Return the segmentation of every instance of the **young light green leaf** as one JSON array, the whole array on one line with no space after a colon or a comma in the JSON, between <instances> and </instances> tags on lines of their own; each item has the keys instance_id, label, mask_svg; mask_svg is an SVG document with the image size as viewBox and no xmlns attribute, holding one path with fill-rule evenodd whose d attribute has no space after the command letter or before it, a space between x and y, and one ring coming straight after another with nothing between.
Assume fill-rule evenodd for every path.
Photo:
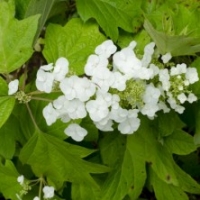
<instances>
[{"instance_id":1,"label":"young light green leaf","mask_svg":"<svg viewBox=\"0 0 200 200\"><path fill-rule=\"evenodd\" d=\"M17 2L16 0L16 6L18 11L19 17L23 19L37 14L40 14L40 17L37 32L35 36L35 42L39 35L46 22L51 11L56 2L60 1L58 0L39 0L41 1L35 0L25 0L27 1L22 0L18 0Z\"/></svg>"},{"instance_id":2,"label":"young light green leaf","mask_svg":"<svg viewBox=\"0 0 200 200\"><path fill-rule=\"evenodd\" d=\"M118 38L118 27L119 27L129 32L135 32L134 29L141 25L143 23L140 6L142 1L123 1L119 0L115 1L108 0L110 1L100 0L78 0L76 1L78 12L83 20L86 21L91 18L95 18L98 23L105 32L107 36L111 37L115 42ZM137 24L133 24L133 20L138 21Z\"/></svg>"},{"instance_id":3,"label":"young light green leaf","mask_svg":"<svg viewBox=\"0 0 200 200\"><path fill-rule=\"evenodd\" d=\"M83 147L80 154L80 146L77 151L75 146L67 143L53 136L40 132L36 132L33 136L23 148L20 154L20 160L25 164L29 164L32 168L36 176L40 176L42 174L47 177L49 181L54 183L57 189L61 187L64 181L74 182L78 184L84 184L89 186L95 186L96 184L92 177L91 178L90 173L104 173L108 171L108 168L104 166L92 163L86 161L81 159L84 155L88 155L88 150ZM90 152L94 152L91 149Z\"/></svg>"},{"instance_id":4,"label":"young light green leaf","mask_svg":"<svg viewBox=\"0 0 200 200\"><path fill-rule=\"evenodd\" d=\"M166 146L169 150L171 152L180 155L185 155L189 154L194 151L195 151L197 147L196 146L194 142L194 140L192 136L185 132L181 130L175 130L172 134L164 138L164 146Z\"/></svg>"},{"instance_id":5,"label":"young light green leaf","mask_svg":"<svg viewBox=\"0 0 200 200\"><path fill-rule=\"evenodd\" d=\"M45 46L43 52L44 56L49 63L54 62L60 57L66 57L69 61L70 65L69 66L72 72L80 75L84 73L84 66L86 62L87 58L90 54L94 53L95 47L104 41L105 37L98 31L98 26L91 22L83 23L79 18L74 18L67 23L64 27L57 25L51 24L47 27L45 39Z\"/></svg>"},{"instance_id":6,"label":"young light green leaf","mask_svg":"<svg viewBox=\"0 0 200 200\"><path fill-rule=\"evenodd\" d=\"M178 35L170 36L163 32L157 31L148 20L145 20L144 27L151 37L156 44L157 47L161 54L164 54L170 52L172 56L173 56L194 55L195 53L200 51L200 38L193 37L182 35Z\"/></svg>"},{"instance_id":7,"label":"young light green leaf","mask_svg":"<svg viewBox=\"0 0 200 200\"><path fill-rule=\"evenodd\" d=\"M4 197L7 199L18 200L17 196L15 195L18 193L22 190L22 186L17 182L17 178L19 175L14 165L11 161L7 160L6 160L5 164L0 163L0 192L3 193Z\"/></svg>"},{"instance_id":8,"label":"young light green leaf","mask_svg":"<svg viewBox=\"0 0 200 200\"><path fill-rule=\"evenodd\" d=\"M14 14L13 6L11 6L11 2L14 2L10 0L11 1L5 2L7 1L0 1L0 25L1 29L0 30L0 73L8 73L13 71L19 68L29 59L33 52L32 47L33 40L37 29L37 26L39 17L38 15L30 17L26 19L19 21L13 17L15 13Z\"/></svg>"}]
</instances>

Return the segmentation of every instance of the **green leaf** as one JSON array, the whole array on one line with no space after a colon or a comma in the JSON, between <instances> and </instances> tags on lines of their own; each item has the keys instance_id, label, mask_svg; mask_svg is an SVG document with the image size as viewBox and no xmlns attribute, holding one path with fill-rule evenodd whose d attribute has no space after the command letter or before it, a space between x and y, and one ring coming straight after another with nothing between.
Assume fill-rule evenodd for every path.
<instances>
[{"instance_id":1,"label":"green leaf","mask_svg":"<svg viewBox=\"0 0 200 200\"><path fill-rule=\"evenodd\" d=\"M159 179L155 172L152 169L150 172L151 182L153 186L155 193L157 199L160 200L179 200L177 199L185 200L189 200L188 196L187 196L181 188L173 185L172 184L168 184L165 182Z\"/></svg>"},{"instance_id":2,"label":"green leaf","mask_svg":"<svg viewBox=\"0 0 200 200\"><path fill-rule=\"evenodd\" d=\"M74 72L80 75L84 73L84 66L86 62L87 58L90 54L94 53L96 46L103 42L106 38L98 31L98 26L91 22L83 23L79 18L75 18L71 20L63 27L59 25L50 24L47 28L45 38L45 46L43 52L44 56L49 63L54 62L60 57L66 57L69 61L70 65L69 66L72 72Z\"/></svg>"},{"instance_id":3,"label":"green leaf","mask_svg":"<svg viewBox=\"0 0 200 200\"><path fill-rule=\"evenodd\" d=\"M137 152L135 152L131 143L131 139L127 138L128 141L126 143L126 137L118 133L109 133L100 143L101 154L103 159L104 163L108 163L114 169L108 176L102 188L102 200L107 200L111 199L120 200L124 198L128 194L133 198L131 199L136 199L140 194L145 183L146 176L145 169L145 164L144 160L137 156Z\"/></svg>"},{"instance_id":4,"label":"green leaf","mask_svg":"<svg viewBox=\"0 0 200 200\"><path fill-rule=\"evenodd\" d=\"M171 36L163 32L157 31L148 20L145 20L144 27L151 37L156 44L157 47L161 54L166 54L164 53L170 52L172 56L189 55L194 55L195 53L200 51L200 38L186 36L184 35L177 35Z\"/></svg>"},{"instance_id":5,"label":"green leaf","mask_svg":"<svg viewBox=\"0 0 200 200\"><path fill-rule=\"evenodd\" d=\"M181 130L176 130L169 136L165 138L164 139L164 146L166 146L170 151L171 152L180 155L186 155L196 150L196 145L195 145L193 137L187 133Z\"/></svg>"},{"instance_id":6,"label":"green leaf","mask_svg":"<svg viewBox=\"0 0 200 200\"><path fill-rule=\"evenodd\" d=\"M101 192L99 188L93 187L88 187L88 185L81 184L77 184L73 183L72 186L72 199L75 200L84 200L88 199L97 200L101 200L100 196L100 192Z\"/></svg>"},{"instance_id":7,"label":"green leaf","mask_svg":"<svg viewBox=\"0 0 200 200\"><path fill-rule=\"evenodd\" d=\"M12 111L14 107L15 103L15 99L11 97L0 97L0 111L1 109L0 116L0 127L2 127L2 125L6 122Z\"/></svg>"},{"instance_id":8,"label":"green leaf","mask_svg":"<svg viewBox=\"0 0 200 200\"><path fill-rule=\"evenodd\" d=\"M153 122L144 118L143 118L139 130L129 137L132 138L132 144L134 147L134 152L137 152L139 157L143 158L145 162L149 163L150 166L160 179L167 183L176 185L178 184L176 175L174 169L173 163L173 159L171 154L160 141L157 137L157 129L153 126Z\"/></svg>"},{"instance_id":9,"label":"green leaf","mask_svg":"<svg viewBox=\"0 0 200 200\"><path fill-rule=\"evenodd\" d=\"M19 121L12 115L11 115L4 125L1 127L0 132L0 155L7 159L11 159L13 156L15 152L16 142L16 140L21 140L21 132L18 126Z\"/></svg>"},{"instance_id":10,"label":"green leaf","mask_svg":"<svg viewBox=\"0 0 200 200\"><path fill-rule=\"evenodd\" d=\"M33 52L32 47L33 40L37 29L38 20L39 16L33 16L23 20L19 21L18 20L14 18L13 1L7 1L9 2L1 1L0 2L0 28L1 26L0 33L0 73L9 73L19 68L29 59Z\"/></svg>"},{"instance_id":11,"label":"green leaf","mask_svg":"<svg viewBox=\"0 0 200 200\"><path fill-rule=\"evenodd\" d=\"M193 179L192 179L190 175L185 172L179 167L175 163L175 169L177 176L177 178L179 182L179 186L183 191L193 194L200 194L200 184L199 184Z\"/></svg>"},{"instance_id":12,"label":"green leaf","mask_svg":"<svg viewBox=\"0 0 200 200\"><path fill-rule=\"evenodd\" d=\"M78 0L76 1L78 12L83 20L86 21L91 18L95 18L98 23L105 32L108 37L111 37L115 42L118 38L118 27L119 27L129 32L133 32L143 23L140 6L142 1L124 1L118 0L114 1L108 0L107 1L103 0Z\"/></svg>"},{"instance_id":13,"label":"green leaf","mask_svg":"<svg viewBox=\"0 0 200 200\"><path fill-rule=\"evenodd\" d=\"M15 168L14 164L11 161L7 160L6 160L5 164L0 163L0 192L3 193L4 197L7 199L18 200L16 196L16 194L20 192L22 189L21 185L17 182L17 178L19 175Z\"/></svg>"},{"instance_id":14,"label":"green leaf","mask_svg":"<svg viewBox=\"0 0 200 200\"><path fill-rule=\"evenodd\" d=\"M178 115L174 112L166 113L160 112L154 122L158 130L158 137L161 137L161 140L164 137L171 135L172 133L178 129L180 130L181 129L184 127L184 123L179 119Z\"/></svg>"},{"instance_id":15,"label":"green leaf","mask_svg":"<svg viewBox=\"0 0 200 200\"><path fill-rule=\"evenodd\" d=\"M37 14L40 14L40 17L37 32L35 36L35 42L38 37L47 20L50 13L53 7L59 0L39 0L41 1L35 0L17 0L16 5L18 11L19 17L23 19Z\"/></svg>"},{"instance_id":16,"label":"green leaf","mask_svg":"<svg viewBox=\"0 0 200 200\"><path fill-rule=\"evenodd\" d=\"M81 159L82 156L83 158L94 151L72 145L62 141L53 136L40 132L36 132L33 136L23 148L20 154L20 160L25 164L29 164L32 168L36 176L40 176L42 174L47 177L49 181L56 185L57 189L61 187L64 181L74 182L78 184L82 184L91 185L97 187L95 182L90 175L90 173L103 173L108 171L108 168L104 166L88 162Z\"/></svg>"}]
</instances>

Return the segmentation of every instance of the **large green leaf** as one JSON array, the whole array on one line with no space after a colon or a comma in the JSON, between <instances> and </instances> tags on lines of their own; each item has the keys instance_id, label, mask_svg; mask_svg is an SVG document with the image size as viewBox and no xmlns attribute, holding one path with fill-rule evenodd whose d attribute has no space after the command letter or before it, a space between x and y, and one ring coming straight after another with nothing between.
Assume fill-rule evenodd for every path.
<instances>
[{"instance_id":1,"label":"large green leaf","mask_svg":"<svg viewBox=\"0 0 200 200\"><path fill-rule=\"evenodd\" d=\"M72 145L60 140L53 136L40 132L36 132L33 136L23 148L20 154L20 160L25 164L29 164L32 168L35 174L39 176L42 174L47 177L49 181L56 185L57 189L61 187L64 181L75 182L73 183L91 185L94 187L97 187L96 183L90 175L90 173L103 173L108 171L108 168L104 166L88 162L81 159L81 158L86 156L94 151Z\"/></svg>"},{"instance_id":2,"label":"large green leaf","mask_svg":"<svg viewBox=\"0 0 200 200\"><path fill-rule=\"evenodd\" d=\"M136 152L134 152L132 144L128 141L126 143L126 137L118 133L109 133L100 143L101 150L101 154L104 162L113 168L113 171L110 173L102 187L102 195L101 200L107 200L112 199L119 200L123 199L128 193L134 200L138 197L141 192L145 182L146 176L145 168L145 164L144 160L140 157L138 157Z\"/></svg>"},{"instance_id":3,"label":"large green leaf","mask_svg":"<svg viewBox=\"0 0 200 200\"><path fill-rule=\"evenodd\" d=\"M40 16L37 33L36 34L35 39L37 39L41 31L45 24L52 9L55 4L56 3L61 0L39 0L41 1L35 0L18 0L16 1L16 5L18 13L18 14L22 19L38 14L40 14Z\"/></svg>"},{"instance_id":4,"label":"large green leaf","mask_svg":"<svg viewBox=\"0 0 200 200\"><path fill-rule=\"evenodd\" d=\"M78 12L83 20L86 21L91 18L95 18L98 23L105 32L107 36L111 37L115 42L118 38L118 27L119 27L129 32L136 32L143 22L143 18L141 15L141 10L140 8L142 1L128 1L114 0L116 1L110 0L78 0L76 1Z\"/></svg>"},{"instance_id":5,"label":"large green leaf","mask_svg":"<svg viewBox=\"0 0 200 200\"><path fill-rule=\"evenodd\" d=\"M46 31L45 42L45 46L43 52L44 56L49 63L54 62L60 57L66 57L69 61L70 65L69 66L72 71L78 74L84 74L84 65L86 62L87 58L90 54L94 53L95 47L104 41L105 37L98 31L98 26L91 22L83 23L79 18L75 18L71 20L63 27L59 25L50 24Z\"/></svg>"},{"instance_id":6,"label":"large green leaf","mask_svg":"<svg viewBox=\"0 0 200 200\"><path fill-rule=\"evenodd\" d=\"M22 186L17 182L17 178L19 175L14 165L11 161L7 160L6 160L5 164L0 163L0 192L3 193L4 197L7 199L18 200L17 196L15 195L18 193L22 190Z\"/></svg>"},{"instance_id":7,"label":"large green leaf","mask_svg":"<svg viewBox=\"0 0 200 200\"><path fill-rule=\"evenodd\" d=\"M39 16L38 15L30 17L26 19L19 21L16 19L14 17L13 1L9 0L8 2L4 1L0 1L0 73L8 73L13 71L19 68L20 67L29 59L33 52L32 47L33 40L37 29L38 20Z\"/></svg>"}]
</instances>

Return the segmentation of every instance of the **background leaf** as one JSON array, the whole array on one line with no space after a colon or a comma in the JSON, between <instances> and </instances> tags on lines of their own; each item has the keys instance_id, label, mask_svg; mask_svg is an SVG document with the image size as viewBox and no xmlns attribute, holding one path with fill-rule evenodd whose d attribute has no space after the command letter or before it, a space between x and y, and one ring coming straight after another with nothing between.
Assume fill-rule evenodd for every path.
<instances>
[{"instance_id":1,"label":"background leaf","mask_svg":"<svg viewBox=\"0 0 200 200\"><path fill-rule=\"evenodd\" d=\"M84 66L86 62L87 58L90 54L94 53L96 46L103 42L106 38L98 31L98 26L91 22L86 23L84 24L79 18L75 18L71 20L63 27L59 25L55 25L53 24L49 25L46 31L45 42L45 46L43 52L44 56L49 63L54 62L60 57L66 57L69 61L70 65L69 66L72 72L80 75L84 73Z\"/></svg>"},{"instance_id":2,"label":"background leaf","mask_svg":"<svg viewBox=\"0 0 200 200\"><path fill-rule=\"evenodd\" d=\"M40 14L40 17L37 31L35 37L35 42L42 30L49 16L51 11L57 2L61 1L59 0L21 0L17 0L16 3L16 5L19 17L22 19L38 14ZM67 9L67 4L66 7Z\"/></svg>"},{"instance_id":3,"label":"background leaf","mask_svg":"<svg viewBox=\"0 0 200 200\"><path fill-rule=\"evenodd\" d=\"M38 15L30 17L26 19L19 21L18 20L14 18L13 1L9 0L8 3L4 1L0 1L0 57L0 73L9 73L21 67L31 56L33 52L32 47L33 40L37 29L38 21L39 17Z\"/></svg>"},{"instance_id":4,"label":"background leaf","mask_svg":"<svg viewBox=\"0 0 200 200\"><path fill-rule=\"evenodd\" d=\"M6 159L4 166L1 162L0 165L0 192L2 192L5 197L6 198L14 200L18 200L18 197L17 199L16 194L20 192L21 189L22 191L22 186L17 182L17 178L19 175L14 165L11 161L7 160Z\"/></svg>"},{"instance_id":5,"label":"background leaf","mask_svg":"<svg viewBox=\"0 0 200 200\"><path fill-rule=\"evenodd\" d=\"M86 21L91 18L95 18L98 23L100 26L105 32L107 36L111 38L115 41L118 39L118 27L119 27L129 32L133 32L137 31L137 28L141 26L143 22L142 13L140 8L142 1L124 1L118 0L114 1L108 0L107 1L103 0L76 0L78 12L83 20Z\"/></svg>"}]
</instances>

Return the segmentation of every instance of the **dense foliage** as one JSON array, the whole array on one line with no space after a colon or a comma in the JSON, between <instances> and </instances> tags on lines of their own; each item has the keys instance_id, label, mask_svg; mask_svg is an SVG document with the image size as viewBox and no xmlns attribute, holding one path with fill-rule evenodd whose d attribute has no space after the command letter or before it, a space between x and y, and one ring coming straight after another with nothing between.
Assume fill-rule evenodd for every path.
<instances>
[{"instance_id":1,"label":"dense foliage","mask_svg":"<svg viewBox=\"0 0 200 200\"><path fill-rule=\"evenodd\" d=\"M179 0L55 0L0 0L0 141L0 191L2 199L22 200L40 200L44 199L61 200L140 200L144 199L173 200L195 200L200 198L200 102L200 84L198 76L200 72L200 2L196 0L183 1Z\"/></svg>"}]
</instances>

